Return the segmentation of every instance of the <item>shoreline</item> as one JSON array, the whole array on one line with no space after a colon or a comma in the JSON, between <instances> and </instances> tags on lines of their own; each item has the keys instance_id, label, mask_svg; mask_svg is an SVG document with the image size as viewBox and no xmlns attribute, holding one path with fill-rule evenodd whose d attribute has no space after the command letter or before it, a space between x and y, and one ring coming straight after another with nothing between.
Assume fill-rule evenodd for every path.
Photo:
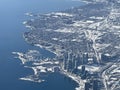
<instances>
[{"instance_id":1,"label":"shoreline","mask_svg":"<svg viewBox=\"0 0 120 90\"><path fill-rule=\"evenodd\" d=\"M63 70L60 72L74 81L78 84L78 87L74 88L77 90L84 90L85 80L82 80L81 77L74 75L76 74L72 74L68 72L67 72L64 70Z\"/></svg>"}]
</instances>

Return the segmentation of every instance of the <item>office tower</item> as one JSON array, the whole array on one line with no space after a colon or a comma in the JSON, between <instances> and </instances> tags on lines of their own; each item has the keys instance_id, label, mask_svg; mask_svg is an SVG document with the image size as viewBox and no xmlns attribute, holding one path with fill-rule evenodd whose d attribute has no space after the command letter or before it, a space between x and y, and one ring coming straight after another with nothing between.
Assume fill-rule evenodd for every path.
<instances>
[{"instance_id":1,"label":"office tower","mask_svg":"<svg viewBox=\"0 0 120 90\"><path fill-rule=\"evenodd\" d=\"M88 62L88 53L84 53L83 56L83 64L87 64Z\"/></svg>"}]
</instances>

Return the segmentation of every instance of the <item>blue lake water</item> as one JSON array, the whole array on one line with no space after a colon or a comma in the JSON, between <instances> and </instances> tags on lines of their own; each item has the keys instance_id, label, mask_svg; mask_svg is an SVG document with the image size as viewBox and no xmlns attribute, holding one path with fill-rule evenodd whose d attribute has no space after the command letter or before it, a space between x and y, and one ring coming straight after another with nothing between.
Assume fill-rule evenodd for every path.
<instances>
[{"instance_id":1,"label":"blue lake water","mask_svg":"<svg viewBox=\"0 0 120 90\"><path fill-rule=\"evenodd\" d=\"M25 81L18 80L20 79L18 78L23 77L31 73L32 75L33 71L32 70L24 68L20 63L22 63L18 60L13 58L13 55L10 53L14 51L25 52L30 49L37 49L41 51L45 56L49 56L51 57L54 55L49 52L43 49L40 49L32 46L26 43L23 38L22 35L26 30L26 29L22 23L24 21L30 19L23 14L27 12L42 13L47 13L55 11L63 10L69 8L70 8L73 6L79 6L83 4L80 2L68 0L0 0L0 90L74 90L75 86L76 88L76 83L71 80L70 79L58 74L51 74L51 75L47 77L47 82L43 82L42 84Z\"/></svg>"}]
</instances>

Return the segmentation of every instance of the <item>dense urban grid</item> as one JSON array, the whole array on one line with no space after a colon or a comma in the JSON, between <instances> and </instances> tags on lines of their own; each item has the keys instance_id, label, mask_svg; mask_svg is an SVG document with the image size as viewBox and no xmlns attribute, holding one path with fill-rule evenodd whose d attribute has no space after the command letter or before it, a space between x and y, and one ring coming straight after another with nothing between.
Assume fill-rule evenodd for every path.
<instances>
[{"instance_id":1,"label":"dense urban grid","mask_svg":"<svg viewBox=\"0 0 120 90\"><path fill-rule=\"evenodd\" d=\"M45 73L58 72L58 71L63 74L71 78L79 84L79 87L76 88L76 90L119 90L120 88L120 33L120 0L83 0L88 3L85 6L77 7L58 12L54 12L42 15L41 14L37 14L27 13L27 15L32 16L30 17L34 19L24 22L27 28L32 29L29 31L24 33L24 37L27 42L32 45L37 46L38 46L47 50L48 50L56 55L54 58L43 58L39 51L33 50L27 51L29 52L23 53L13 52L13 53L18 55L18 58L22 60L22 63L26 65L24 66L29 66L34 70L35 74L33 75L28 76L25 78L20 78L24 80L26 79L32 81L40 82L45 80L41 80L42 77Z\"/></svg>"}]
</instances>

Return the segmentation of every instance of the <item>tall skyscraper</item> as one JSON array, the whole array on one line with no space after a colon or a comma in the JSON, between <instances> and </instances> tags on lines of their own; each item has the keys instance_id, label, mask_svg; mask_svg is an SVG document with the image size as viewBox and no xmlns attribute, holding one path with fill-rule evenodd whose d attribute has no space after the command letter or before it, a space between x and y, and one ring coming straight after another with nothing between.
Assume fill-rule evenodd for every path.
<instances>
[{"instance_id":1,"label":"tall skyscraper","mask_svg":"<svg viewBox=\"0 0 120 90\"><path fill-rule=\"evenodd\" d=\"M88 53L83 53L83 61L82 59L83 62L81 63L86 64L88 63Z\"/></svg>"}]
</instances>

